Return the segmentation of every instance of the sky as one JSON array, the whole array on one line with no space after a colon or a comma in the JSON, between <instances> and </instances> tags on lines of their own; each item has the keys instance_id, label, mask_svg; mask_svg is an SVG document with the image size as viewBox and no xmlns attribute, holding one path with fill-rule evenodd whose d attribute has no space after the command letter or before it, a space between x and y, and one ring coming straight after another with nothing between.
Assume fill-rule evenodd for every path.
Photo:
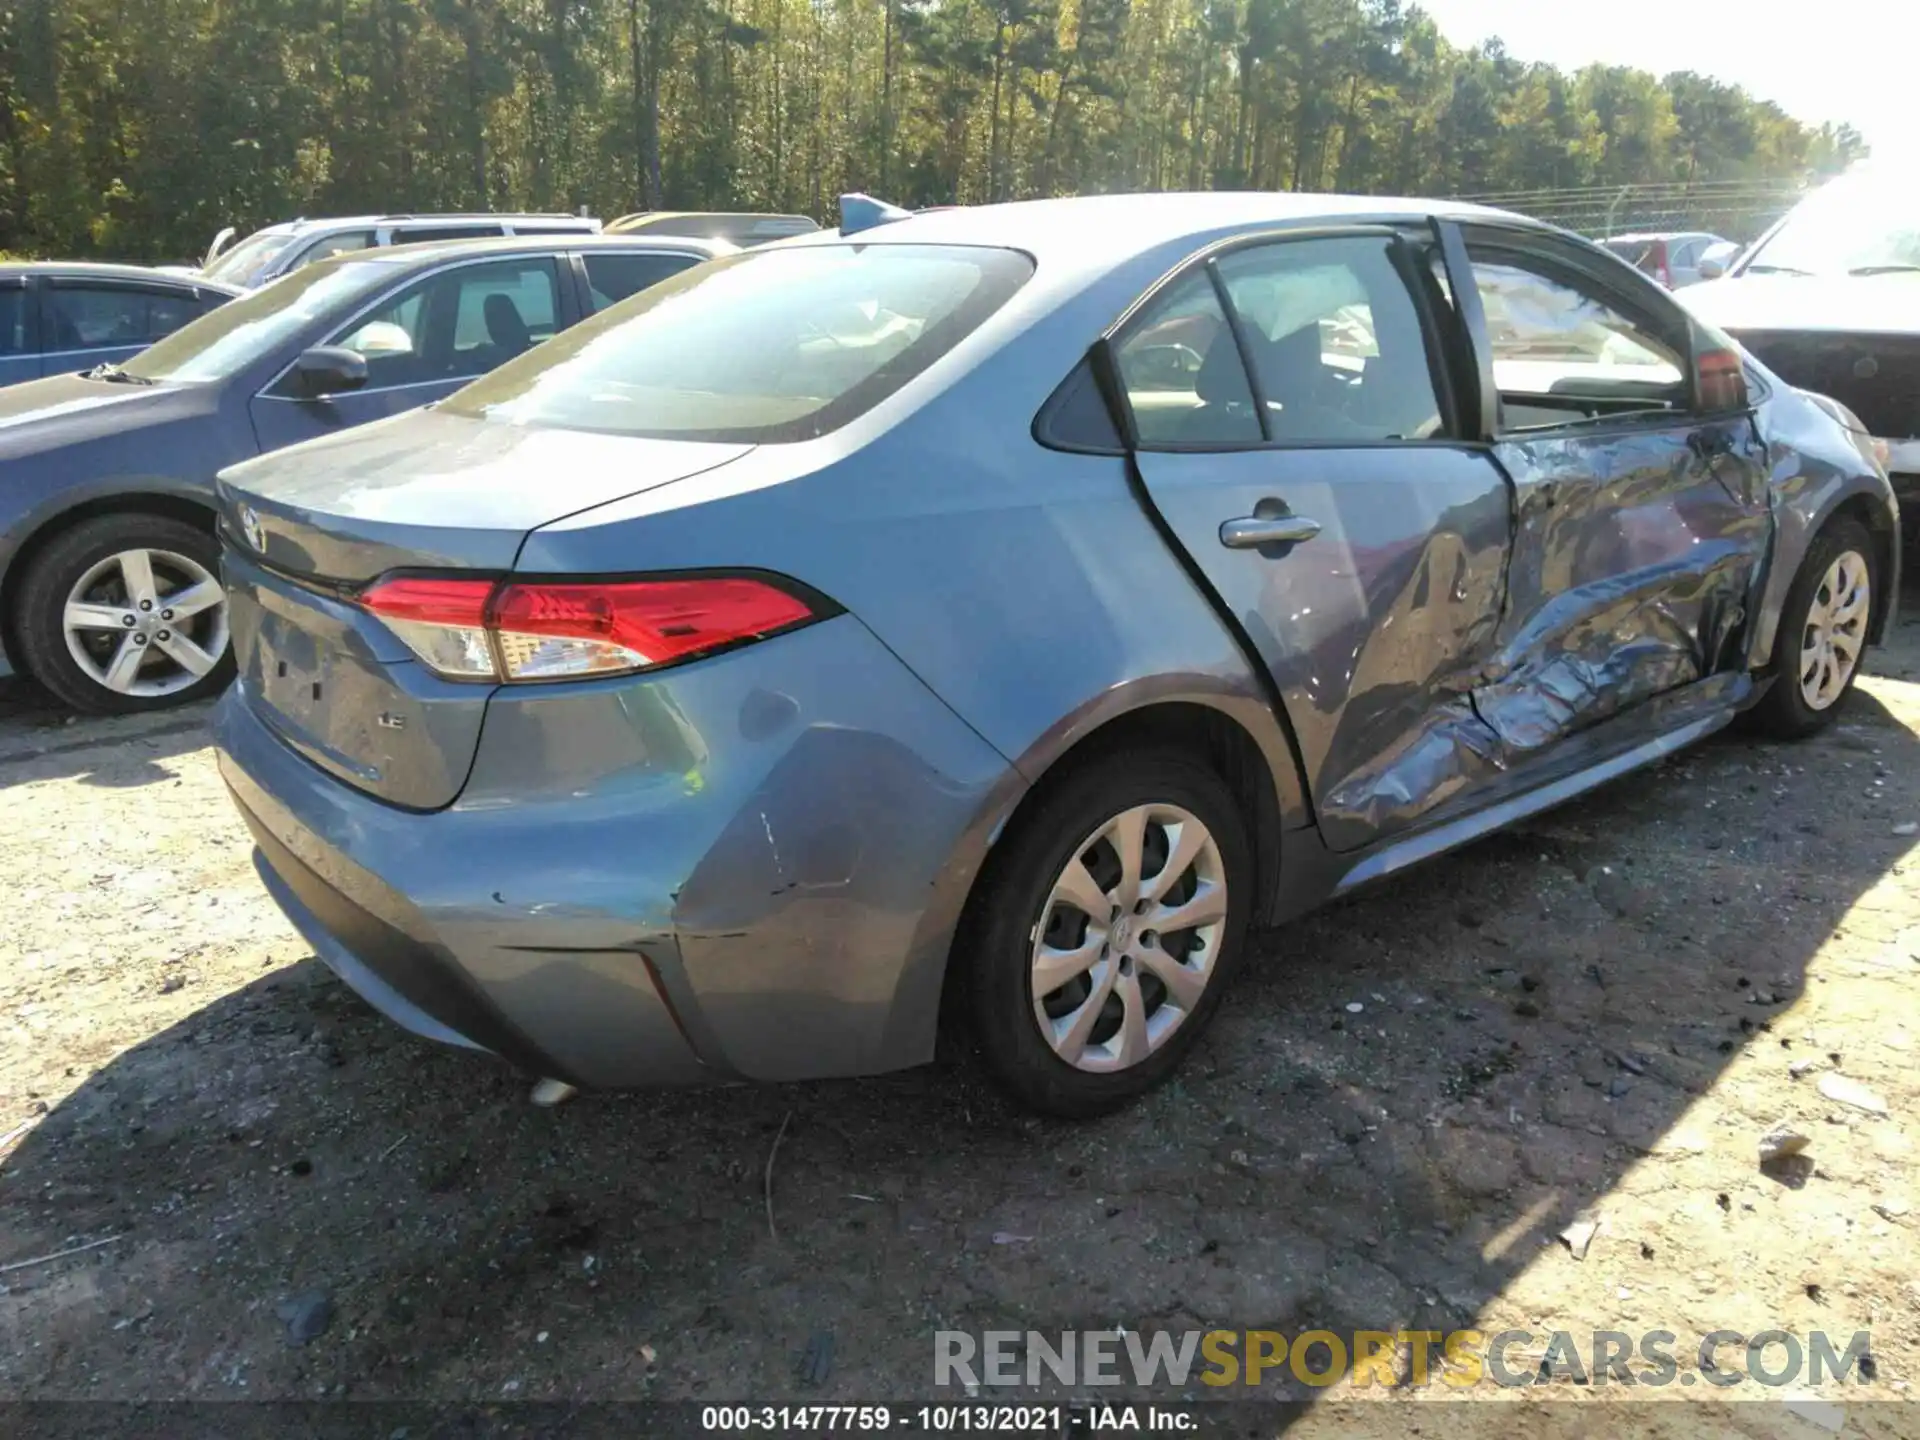
<instances>
[{"instance_id":1,"label":"sky","mask_svg":"<svg viewBox=\"0 0 1920 1440\"><path fill-rule=\"evenodd\" d=\"M1464 47L1498 35L1515 58L1573 69L1591 63L1635 66L1659 75L1688 69L1738 86L1807 122L1849 122L1869 140L1877 157L1920 155L1920 0L1616 0L1418 0L1450 41Z\"/></svg>"}]
</instances>

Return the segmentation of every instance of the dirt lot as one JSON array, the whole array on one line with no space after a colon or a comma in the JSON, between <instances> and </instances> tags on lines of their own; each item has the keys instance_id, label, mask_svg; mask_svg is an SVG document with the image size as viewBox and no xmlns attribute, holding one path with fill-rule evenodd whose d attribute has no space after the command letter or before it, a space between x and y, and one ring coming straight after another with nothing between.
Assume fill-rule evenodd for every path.
<instances>
[{"instance_id":1,"label":"dirt lot","mask_svg":"<svg viewBox=\"0 0 1920 1440\"><path fill-rule=\"evenodd\" d=\"M1834 732L1798 749L1729 738L1269 937L1183 1081L1118 1119L1074 1128L1015 1116L963 1065L857 1083L585 1098L554 1113L530 1108L523 1083L492 1063L419 1043L374 1015L312 959L258 886L195 713L139 722L69 721L16 686L0 698L0 1264L114 1237L74 1257L0 1274L0 1397L898 1400L930 1391L933 1330L1333 1326L1570 1330L1872 1332L1871 1395L1898 1400L1920 1370L1914 1048L1920 1027L1920 878L1909 858L1920 813L1920 628L1908 622ZM316 1288L331 1300L331 1325L309 1345L290 1345L281 1302ZM1781 1407L1732 1407L1729 1434L1828 1434ZM1782 1119L1811 1137L1804 1159L1765 1173L1758 1138ZM1920 1434L1906 1405L1849 1408L1855 1433ZM796 1352L830 1335L832 1370L812 1388L796 1378ZM1557 1237L1587 1208L1604 1220L1583 1260ZM1821 1092L1840 1076L1890 1107L1879 1116ZM1295 1433L1332 1429L1337 1391Z\"/></svg>"}]
</instances>

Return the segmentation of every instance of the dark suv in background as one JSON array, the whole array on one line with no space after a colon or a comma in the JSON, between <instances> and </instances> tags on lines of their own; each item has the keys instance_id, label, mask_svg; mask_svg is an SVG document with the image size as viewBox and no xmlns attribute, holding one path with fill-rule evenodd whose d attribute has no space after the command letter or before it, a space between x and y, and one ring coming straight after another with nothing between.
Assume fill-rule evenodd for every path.
<instances>
[{"instance_id":1,"label":"dark suv in background","mask_svg":"<svg viewBox=\"0 0 1920 1440\"><path fill-rule=\"evenodd\" d=\"M65 262L34 262L0 265L0 386L85 369L104 362L123 360L244 291L215 280L174 275L135 266Z\"/></svg>"}]
</instances>

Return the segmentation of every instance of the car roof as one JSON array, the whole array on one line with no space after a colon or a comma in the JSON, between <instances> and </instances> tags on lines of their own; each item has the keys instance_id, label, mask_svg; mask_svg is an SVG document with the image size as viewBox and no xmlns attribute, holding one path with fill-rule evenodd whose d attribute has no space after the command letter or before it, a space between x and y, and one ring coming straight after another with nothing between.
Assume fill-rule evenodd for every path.
<instances>
[{"instance_id":1,"label":"car roof","mask_svg":"<svg viewBox=\"0 0 1920 1440\"><path fill-rule=\"evenodd\" d=\"M776 242L780 249L838 242L990 245L1023 250L1042 263L1070 261L1087 268L1103 268L1163 244L1268 226L1295 227L1319 221L1343 222L1423 220L1434 216L1498 221L1549 228L1534 220L1470 203L1393 197L1254 192L1161 193L1060 198L933 210L843 236L839 229L827 229Z\"/></svg>"},{"instance_id":2,"label":"car roof","mask_svg":"<svg viewBox=\"0 0 1920 1440\"><path fill-rule=\"evenodd\" d=\"M37 275L63 277L108 279L148 283L161 283L186 288L201 288L237 297L245 293L244 289L196 274L184 274L144 266L106 262L60 261L0 262L0 276L9 277Z\"/></svg>"},{"instance_id":3,"label":"car roof","mask_svg":"<svg viewBox=\"0 0 1920 1440\"><path fill-rule=\"evenodd\" d=\"M544 253L562 250L589 253L600 250L680 252L711 258L737 253L738 248L726 242L691 236L634 234L616 235L555 233L494 238L437 240L348 252L317 263L328 264L343 262L405 266L430 265L446 258L465 258L497 254Z\"/></svg>"},{"instance_id":4,"label":"car roof","mask_svg":"<svg viewBox=\"0 0 1920 1440\"><path fill-rule=\"evenodd\" d=\"M629 225L644 221L649 222L697 218L795 221L816 224L810 217L794 213L780 212L742 212L715 210L655 210L629 213L607 222L607 226Z\"/></svg>"},{"instance_id":5,"label":"car roof","mask_svg":"<svg viewBox=\"0 0 1920 1440\"><path fill-rule=\"evenodd\" d=\"M1696 239L1707 239L1718 240L1722 238L1712 232L1695 230L1639 232L1624 233L1609 236L1598 243L1604 244L1631 243Z\"/></svg>"},{"instance_id":6,"label":"car roof","mask_svg":"<svg viewBox=\"0 0 1920 1440\"><path fill-rule=\"evenodd\" d=\"M567 222L584 227L598 224L595 219L564 212L457 212L435 213L397 212L393 213L337 217L301 217L260 227L250 234L300 235L319 229L364 227L416 222L511 222L522 221Z\"/></svg>"}]
</instances>

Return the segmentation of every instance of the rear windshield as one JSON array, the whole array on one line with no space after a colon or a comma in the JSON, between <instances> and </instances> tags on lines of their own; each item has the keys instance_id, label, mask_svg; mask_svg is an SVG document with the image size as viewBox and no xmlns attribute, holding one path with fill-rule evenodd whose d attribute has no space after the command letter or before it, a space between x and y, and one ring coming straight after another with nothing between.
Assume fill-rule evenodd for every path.
<instances>
[{"instance_id":1,"label":"rear windshield","mask_svg":"<svg viewBox=\"0 0 1920 1440\"><path fill-rule=\"evenodd\" d=\"M238 286L252 286L270 265L298 239L295 234L260 232L242 241L215 260L204 272L210 278Z\"/></svg>"},{"instance_id":2,"label":"rear windshield","mask_svg":"<svg viewBox=\"0 0 1920 1440\"><path fill-rule=\"evenodd\" d=\"M123 367L128 373L158 381L201 383L223 381L267 356L319 317L336 312L396 273L390 265L377 261L338 259L307 266L265 287L225 303L128 360Z\"/></svg>"},{"instance_id":3,"label":"rear windshield","mask_svg":"<svg viewBox=\"0 0 1920 1440\"><path fill-rule=\"evenodd\" d=\"M1032 275L1033 263L1024 254L999 248L850 243L753 252L702 264L601 313L456 393L440 408L499 421L647 437L751 443L793 442L825 434L871 409L939 359L1001 306Z\"/></svg>"}]
</instances>

